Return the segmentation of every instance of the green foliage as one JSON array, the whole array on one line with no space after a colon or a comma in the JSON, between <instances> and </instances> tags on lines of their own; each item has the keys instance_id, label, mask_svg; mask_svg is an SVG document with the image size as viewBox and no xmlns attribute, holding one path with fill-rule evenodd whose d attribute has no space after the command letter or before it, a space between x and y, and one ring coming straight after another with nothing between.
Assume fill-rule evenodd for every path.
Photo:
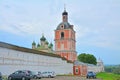
<instances>
[{"instance_id":1,"label":"green foliage","mask_svg":"<svg viewBox=\"0 0 120 80\"><path fill-rule=\"evenodd\" d=\"M94 64L96 65L97 62L95 56L91 54L81 53L83 54L78 55L78 60L85 63Z\"/></svg>"},{"instance_id":2,"label":"green foliage","mask_svg":"<svg viewBox=\"0 0 120 80\"><path fill-rule=\"evenodd\" d=\"M113 70L113 68L111 67L106 67L105 65L105 72L112 72Z\"/></svg>"},{"instance_id":3,"label":"green foliage","mask_svg":"<svg viewBox=\"0 0 120 80\"><path fill-rule=\"evenodd\" d=\"M109 66L105 66L105 71L108 72L115 73L116 74L120 74L120 65L113 65Z\"/></svg>"},{"instance_id":4,"label":"green foliage","mask_svg":"<svg viewBox=\"0 0 120 80\"><path fill-rule=\"evenodd\" d=\"M120 74L120 67L117 67L113 69L113 73L118 74Z\"/></svg>"},{"instance_id":5,"label":"green foliage","mask_svg":"<svg viewBox=\"0 0 120 80\"><path fill-rule=\"evenodd\" d=\"M112 73L100 72L102 73L98 73L97 76L97 78L99 78L103 80L120 80L120 75L119 75Z\"/></svg>"}]
</instances>

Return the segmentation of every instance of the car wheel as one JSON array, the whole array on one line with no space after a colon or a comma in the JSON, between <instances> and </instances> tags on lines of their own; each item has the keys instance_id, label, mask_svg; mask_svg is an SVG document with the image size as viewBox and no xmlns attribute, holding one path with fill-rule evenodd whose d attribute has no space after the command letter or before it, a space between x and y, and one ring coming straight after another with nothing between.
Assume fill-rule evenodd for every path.
<instances>
[{"instance_id":1,"label":"car wheel","mask_svg":"<svg viewBox=\"0 0 120 80\"><path fill-rule=\"evenodd\" d=\"M51 78L51 75L48 75L49 78Z\"/></svg>"},{"instance_id":2,"label":"car wheel","mask_svg":"<svg viewBox=\"0 0 120 80\"><path fill-rule=\"evenodd\" d=\"M9 78L8 76L8 80L12 80L12 79L11 75Z\"/></svg>"},{"instance_id":3,"label":"car wheel","mask_svg":"<svg viewBox=\"0 0 120 80\"><path fill-rule=\"evenodd\" d=\"M34 76L34 79L37 79L37 76Z\"/></svg>"},{"instance_id":4,"label":"car wheel","mask_svg":"<svg viewBox=\"0 0 120 80\"><path fill-rule=\"evenodd\" d=\"M22 80L26 80L25 77L22 77Z\"/></svg>"}]
</instances>

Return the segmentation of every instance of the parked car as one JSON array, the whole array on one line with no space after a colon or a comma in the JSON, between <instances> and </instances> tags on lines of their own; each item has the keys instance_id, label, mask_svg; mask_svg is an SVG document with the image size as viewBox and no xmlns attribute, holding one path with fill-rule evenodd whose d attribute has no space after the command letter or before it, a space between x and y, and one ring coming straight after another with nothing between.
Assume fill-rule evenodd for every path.
<instances>
[{"instance_id":1,"label":"parked car","mask_svg":"<svg viewBox=\"0 0 120 80\"><path fill-rule=\"evenodd\" d=\"M0 80L2 80L2 75L0 71Z\"/></svg>"},{"instance_id":2,"label":"parked car","mask_svg":"<svg viewBox=\"0 0 120 80\"><path fill-rule=\"evenodd\" d=\"M33 78L36 79L41 79L42 75L41 76L41 72L33 72Z\"/></svg>"},{"instance_id":3,"label":"parked car","mask_svg":"<svg viewBox=\"0 0 120 80\"><path fill-rule=\"evenodd\" d=\"M20 80L18 79L23 80L29 80L33 78L33 72L29 70L20 70L16 71L8 76L8 80L14 80L12 79L16 80Z\"/></svg>"},{"instance_id":4,"label":"parked car","mask_svg":"<svg viewBox=\"0 0 120 80\"><path fill-rule=\"evenodd\" d=\"M90 71L87 73L86 79L87 78L96 78L96 74L94 72Z\"/></svg>"},{"instance_id":5,"label":"parked car","mask_svg":"<svg viewBox=\"0 0 120 80\"><path fill-rule=\"evenodd\" d=\"M42 77L54 78L56 76L55 72L51 71L45 71L47 72L42 72Z\"/></svg>"},{"instance_id":6,"label":"parked car","mask_svg":"<svg viewBox=\"0 0 120 80\"><path fill-rule=\"evenodd\" d=\"M39 71L37 75L37 78L40 79L42 78L42 73Z\"/></svg>"}]
</instances>

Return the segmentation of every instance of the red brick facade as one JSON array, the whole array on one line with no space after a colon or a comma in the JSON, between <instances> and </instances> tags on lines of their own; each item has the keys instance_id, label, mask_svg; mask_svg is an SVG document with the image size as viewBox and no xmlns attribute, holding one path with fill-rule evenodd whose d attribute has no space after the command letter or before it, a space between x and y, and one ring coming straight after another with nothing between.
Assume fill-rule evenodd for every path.
<instances>
[{"instance_id":1,"label":"red brick facade","mask_svg":"<svg viewBox=\"0 0 120 80\"><path fill-rule=\"evenodd\" d=\"M61 23L60 23L55 31L55 53L61 56L61 57L65 57L66 59L74 62L77 58L76 47L75 32L73 28L73 25L70 25L68 22L68 14L65 10L62 15L62 19L63 19Z\"/></svg>"},{"instance_id":2,"label":"red brick facade","mask_svg":"<svg viewBox=\"0 0 120 80\"><path fill-rule=\"evenodd\" d=\"M87 66L85 65L74 65L73 67L73 71L74 75L81 76L86 76L87 72Z\"/></svg>"},{"instance_id":3,"label":"red brick facade","mask_svg":"<svg viewBox=\"0 0 120 80\"><path fill-rule=\"evenodd\" d=\"M81 76L86 76L87 72L87 64L83 63L79 61L74 61L73 72L74 75Z\"/></svg>"}]
</instances>

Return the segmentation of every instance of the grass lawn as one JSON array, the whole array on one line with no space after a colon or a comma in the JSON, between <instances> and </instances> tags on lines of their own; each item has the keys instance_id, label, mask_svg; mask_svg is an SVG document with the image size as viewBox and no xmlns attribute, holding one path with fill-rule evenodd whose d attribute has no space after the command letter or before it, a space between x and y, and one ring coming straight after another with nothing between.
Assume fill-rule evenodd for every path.
<instances>
[{"instance_id":1,"label":"grass lawn","mask_svg":"<svg viewBox=\"0 0 120 80\"><path fill-rule=\"evenodd\" d=\"M120 75L115 74L111 73L101 72L103 73L98 73L97 76L97 78L101 78L103 80L120 80Z\"/></svg>"}]
</instances>

